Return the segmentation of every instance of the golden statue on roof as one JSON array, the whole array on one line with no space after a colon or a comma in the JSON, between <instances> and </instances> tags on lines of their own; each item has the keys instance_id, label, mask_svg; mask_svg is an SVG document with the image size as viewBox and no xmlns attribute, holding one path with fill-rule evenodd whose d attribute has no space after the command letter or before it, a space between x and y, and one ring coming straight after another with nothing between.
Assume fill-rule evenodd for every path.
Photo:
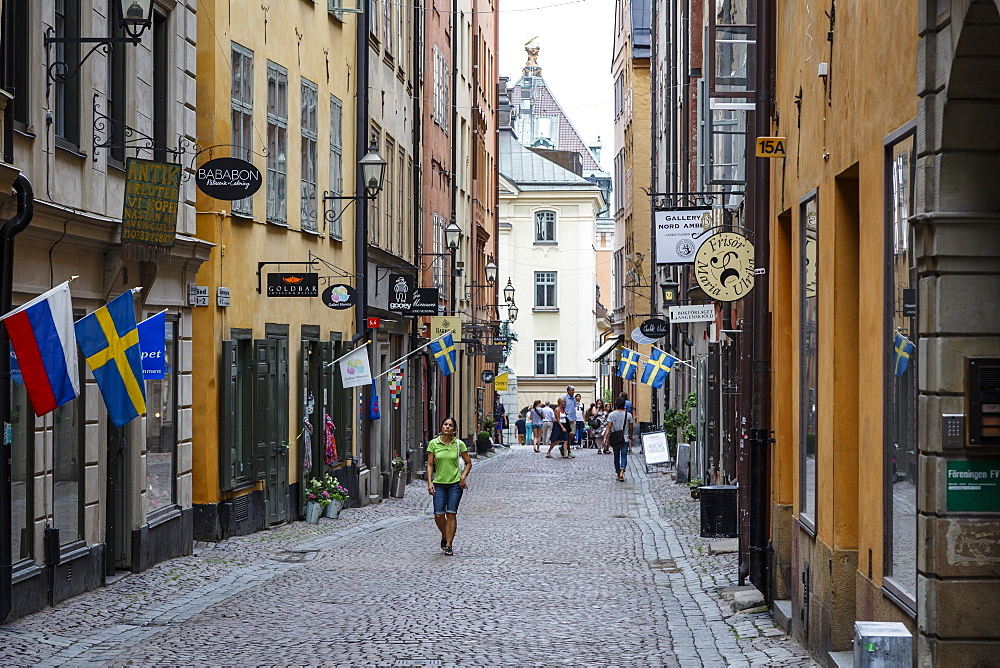
<instances>
[{"instance_id":1,"label":"golden statue on roof","mask_svg":"<svg viewBox=\"0 0 1000 668\"><path fill-rule=\"evenodd\" d=\"M522 76L536 76L540 77L542 74L542 70L538 63L537 58L540 50L540 46L529 46L538 38L537 36L525 43L525 50L528 55L526 63L522 70Z\"/></svg>"}]
</instances>

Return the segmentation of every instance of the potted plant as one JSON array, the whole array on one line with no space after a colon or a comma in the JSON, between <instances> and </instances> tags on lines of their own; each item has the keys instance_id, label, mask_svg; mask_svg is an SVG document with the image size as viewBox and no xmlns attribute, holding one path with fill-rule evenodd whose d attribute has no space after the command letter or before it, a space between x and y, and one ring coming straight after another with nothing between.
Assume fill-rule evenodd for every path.
<instances>
[{"instance_id":1,"label":"potted plant","mask_svg":"<svg viewBox=\"0 0 1000 668\"><path fill-rule=\"evenodd\" d=\"M403 498L405 489L407 482L407 462L402 456L396 456L391 463L391 471L390 494L394 498Z\"/></svg>"},{"instance_id":2,"label":"potted plant","mask_svg":"<svg viewBox=\"0 0 1000 668\"><path fill-rule=\"evenodd\" d=\"M324 478L324 483L325 491L329 498L329 502L324 509L324 516L328 518L336 519L342 509L345 502L349 498L349 493L347 489L341 486L338 479L327 474Z\"/></svg>"},{"instance_id":3,"label":"potted plant","mask_svg":"<svg viewBox=\"0 0 1000 668\"><path fill-rule=\"evenodd\" d=\"M691 480L687 483L690 489L690 494L692 499L696 499L700 498L700 488L703 483L702 479L699 477Z\"/></svg>"},{"instance_id":4,"label":"potted plant","mask_svg":"<svg viewBox=\"0 0 1000 668\"><path fill-rule=\"evenodd\" d=\"M487 426L487 423L492 421L487 419L483 425L483 430L478 432L476 435L476 448L477 454L489 452L492 450L492 442L490 429L492 425Z\"/></svg>"},{"instance_id":5,"label":"potted plant","mask_svg":"<svg viewBox=\"0 0 1000 668\"><path fill-rule=\"evenodd\" d=\"M325 480L321 480L313 478L306 489L306 521L314 524L318 523L326 508L331 502L330 494L327 490Z\"/></svg>"}]
</instances>

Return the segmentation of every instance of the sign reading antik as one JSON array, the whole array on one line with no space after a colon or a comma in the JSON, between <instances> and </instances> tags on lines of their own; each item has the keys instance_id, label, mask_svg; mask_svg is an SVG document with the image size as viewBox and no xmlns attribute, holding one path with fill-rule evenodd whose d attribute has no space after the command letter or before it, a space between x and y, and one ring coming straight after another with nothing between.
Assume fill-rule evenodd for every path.
<instances>
[{"instance_id":1,"label":"sign reading antik","mask_svg":"<svg viewBox=\"0 0 1000 668\"><path fill-rule=\"evenodd\" d=\"M126 165L126 178L122 222L122 256L128 259L150 261L166 261L169 257L169 249L174 245L176 229L180 180L182 169L180 165L133 158L129 158Z\"/></svg>"}]
</instances>

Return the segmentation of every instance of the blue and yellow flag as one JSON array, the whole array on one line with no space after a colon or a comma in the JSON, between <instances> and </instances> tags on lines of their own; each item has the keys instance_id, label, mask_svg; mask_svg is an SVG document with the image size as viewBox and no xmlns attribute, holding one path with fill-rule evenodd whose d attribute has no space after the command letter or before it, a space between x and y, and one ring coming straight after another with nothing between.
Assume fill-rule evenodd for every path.
<instances>
[{"instance_id":1,"label":"blue and yellow flag","mask_svg":"<svg viewBox=\"0 0 1000 668\"><path fill-rule=\"evenodd\" d=\"M650 385L655 388L661 388L664 384L669 373L676 359L664 352L652 346L649 360L645 363L641 379L642 383Z\"/></svg>"},{"instance_id":2,"label":"blue and yellow flag","mask_svg":"<svg viewBox=\"0 0 1000 668\"><path fill-rule=\"evenodd\" d=\"M131 291L127 291L110 302L75 323L77 342L98 383L111 421L117 427L121 427L146 411L139 339Z\"/></svg>"},{"instance_id":3,"label":"blue and yellow flag","mask_svg":"<svg viewBox=\"0 0 1000 668\"><path fill-rule=\"evenodd\" d=\"M446 376L451 374L455 371L457 363L457 353L451 331L440 339L429 344L429 347L435 358L442 372Z\"/></svg>"},{"instance_id":4,"label":"blue and yellow flag","mask_svg":"<svg viewBox=\"0 0 1000 668\"><path fill-rule=\"evenodd\" d=\"M617 375L626 380L630 380L634 379L640 358L640 353L626 348L621 351L621 355L617 371Z\"/></svg>"},{"instance_id":5,"label":"blue and yellow flag","mask_svg":"<svg viewBox=\"0 0 1000 668\"><path fill-rule=\"evenodd\" d=\"M901 334L897 332L894 341L894 369L896 377L901 377L907 369L909 359L910 359L915 347L911 341Z\"/></svg>"}]
</instances>

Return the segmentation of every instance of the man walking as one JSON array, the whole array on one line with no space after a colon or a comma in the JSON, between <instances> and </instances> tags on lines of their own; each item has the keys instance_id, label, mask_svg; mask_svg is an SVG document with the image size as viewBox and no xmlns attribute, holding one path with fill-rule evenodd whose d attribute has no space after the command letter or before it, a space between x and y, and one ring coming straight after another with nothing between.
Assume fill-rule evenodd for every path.
<instances>
[{"instance_id":1,"label":"man walking","mask_svg":"<svg viewBox=\"0 0 1000 668\"><path fill-rule=\"evenodd\" d=\"M547 446L551 444L550 441L552 433L555 416L554 412L549 402L546 402L542 408L543 417L542 430L542 445Z\"/></svg>"},{"instance_id":2,"label":"man walking","mask_svg":"<svg viewBox=\"0 0 1000 668\"><path fill-rule=\"evenodd\" d=\"M562 397L565 402L564 411L567 419L563 426L567 433L567 450L574 441L574 430L576 426L578 418L577 413L577 402L575 397L574 386L568 385L566 389L566 394Z\"/></svg>"}]
</instances>

